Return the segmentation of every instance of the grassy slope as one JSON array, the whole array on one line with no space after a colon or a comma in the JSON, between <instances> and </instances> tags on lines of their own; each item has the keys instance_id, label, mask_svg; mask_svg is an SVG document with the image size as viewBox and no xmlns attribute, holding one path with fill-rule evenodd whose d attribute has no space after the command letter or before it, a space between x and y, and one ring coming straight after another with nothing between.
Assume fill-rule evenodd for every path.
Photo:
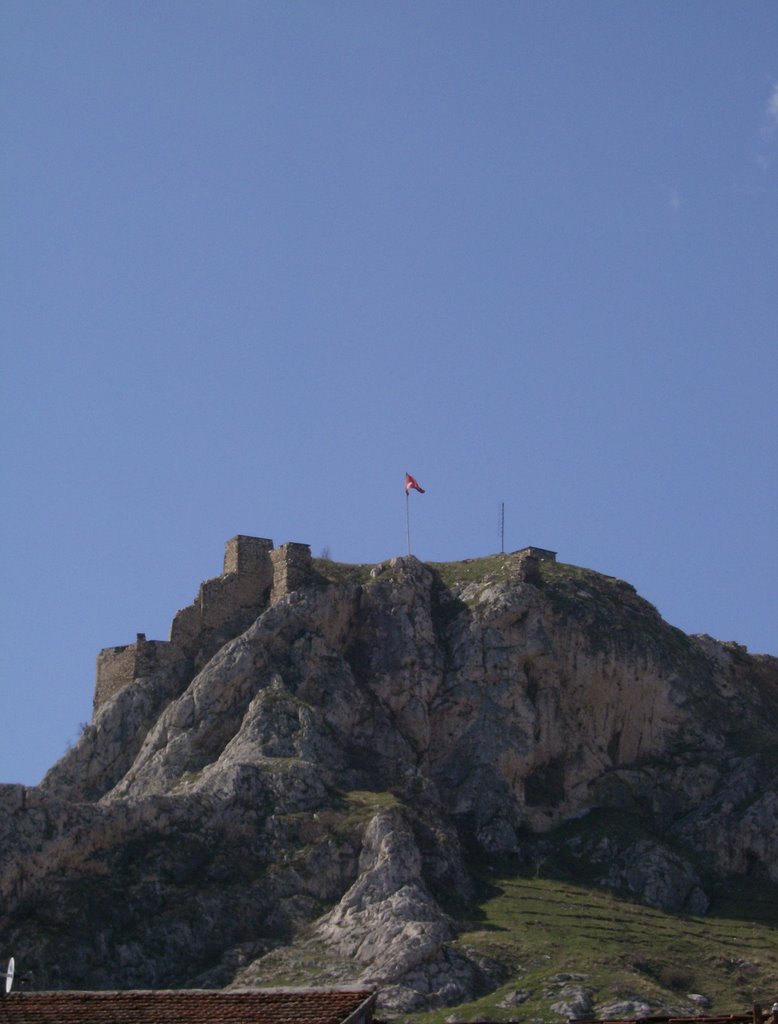
<instances>
[{"instance_id":1,"label":"grassy slope","mask_svg":"<svg viewBox=\"0 0 778 1024\"><path fill-rule=\"evenodd\" d=\"M690 1008L687 993L704 993L711 1001L713 1011L740 1012L754 1001L772 1002L778 977L778 887L738 885L720 893L707 917L687 917L666 913L624 900L601 890L549 879L486 872L481 877L481 895L472 921L464 922L456 946L494 957L511 966L514 973L504 986L482 999L455 1009L460 1020L559 1019L548 1007L559 998L560 983L553 980L559 974L586 975L579 983L593 990L595 1006L626 999L642 999L658 1010ZM530 994L521 1006L502 1010L496 1004L518 988ZM420 1022L442 1022L452 1014L450 1009L414 1016Z\"/></svg>"},{"instance_id":2,"label":"grassy slope","mask_svg":"<svg viewBox=\"0 0 778 1024\"><path fill-rule=\"evenodd\" d=\"M466 911L459 907L458 936L452 945L476 960L481 956L496 959L511 971L502 987L473 1002L430 1012L406 1015L416 1024L443 1024L447 1019L538 1022L564 1021L550 1006L564 998L565 977L575 975L571 983L592 990L595 1011L606 1004L627 1000L643 1000L656 1013L692 1013L695 1008L687 994L700 992L710 1000L710 1012L742 1012L754 1002L769 1006L775 998L778 979L778 885L738 879L707 890L714 900L706 917L676 915L640 905L594 886L517 871L483 861L472 869L477 883L477 899ZM325 944L304 931L291 946L283 946L239 974L233 985L333 985L354 983L361 968L348 958L336 957ZM336 833L362 827L377 811L398 805L390 793L352 792L343 795L343 807L324 822L325 831ZM497 1004L519 989L528 996L519 1006L501 1008Z\"/></svg>"},{"instance_id":3,"label":"grassy slope","mask_svg":"<svg viewBox=\"0 0 778 1024\"><path fill-rule=\"evenodd\" d=\"M703 993L710 1001L710 1012L744 1012L754 1001L769 1006L775 997L778 974L778 887L739 885L720 895L705 918L669 914L626 901L604 891L557 880L487 872L480 877L480 896L453 945L469 955L495 957L512 971L501 988L472 1003L404 1016L416 1024L444 1024L445 1020L551 1022L566 1019L549 1007L563 997L564 978L593 991L595 1009L622 1000L642 1000L656 1013L694 1012L688 993ZM234 985L333 985L354 983L360 969L353 961L334 956L324 943L309 936L281 948L241 974ZM527 994L526 1001L512 1008L499 1008L498 1003L518 989Z\"/></svg>"}]
</instances>

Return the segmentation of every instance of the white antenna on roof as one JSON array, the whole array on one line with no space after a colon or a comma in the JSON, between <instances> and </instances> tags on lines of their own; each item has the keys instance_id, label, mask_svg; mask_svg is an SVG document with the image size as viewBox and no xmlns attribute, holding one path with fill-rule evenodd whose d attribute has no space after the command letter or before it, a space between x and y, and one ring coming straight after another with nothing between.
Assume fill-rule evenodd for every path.
<instances>
[{"instance_id":1,"label":"white antenna on roof","mask_svg":"<svg viewBox=\"0 0 778 1024\"><path fill-rule=\"evenodd\" d=\"M6 973L0 973L0 977L4 977L5 981L5 994L10 993L12 987L15 970L15 963L13 955L8 962Z\"/></svg>"}]
</instances>

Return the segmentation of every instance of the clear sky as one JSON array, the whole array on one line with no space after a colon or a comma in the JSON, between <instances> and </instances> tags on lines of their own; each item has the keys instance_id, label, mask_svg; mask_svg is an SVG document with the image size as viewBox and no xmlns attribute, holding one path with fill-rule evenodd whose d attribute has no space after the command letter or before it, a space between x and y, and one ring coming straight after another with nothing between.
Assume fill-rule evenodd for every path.
<instances>
[{"instance_id":1,"label":"clear sky","mask_svg":"<svg viewBox=\"0 0 778 1024\"><path fill-rule=\"evenodd\" d=\"M404 472L414 473L427 493L411 495L414 553L426 560L460 559L499 551L498 510L504 501L506 550L533 544L558 550L560 559L629 580L674 625L778 655L778 400L778 7L773 1L447 0L312 2L226 0L4 0L0 8L2 435L2 716L0 781L35 784L90 718L96 652L146 635L164 640L175 612L193 599L201 580L221 572L224 542L238 532L306 543L340 561L372 562L405 552Z\"/></svg>"}]
</instances>

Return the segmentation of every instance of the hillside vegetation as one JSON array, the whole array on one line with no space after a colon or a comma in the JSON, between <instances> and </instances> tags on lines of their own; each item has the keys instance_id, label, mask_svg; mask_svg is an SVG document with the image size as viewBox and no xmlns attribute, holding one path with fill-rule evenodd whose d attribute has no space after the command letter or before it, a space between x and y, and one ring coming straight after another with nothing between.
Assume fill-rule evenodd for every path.
<instances>
[{"instance_id":1,"label":"hillside vegetation","mask_svg":"<svg viewBox=\"0 0 778 1024\"><path fill-rule=\"evenodd\" d=\"M456 944L512 966L512 974L502 986L482 998L456 1008L459 1020L550 1020L568 1015L550 1009L556 1003L573 1016L589 1016L617 1003L644 1003L653 1012L688 1012L709 1007L711 1012L735 1012L771 995L778 979L778 887L740 883L723 884L717 891L709 913L704 917L675 915L649 908L598 889L552 879L485 870L479 877L479 898L471 921L464 923ZM436 1024L450 1017L450 1011L437 1011L416 1018ZM690 994L705 994L703 1005L690 1001ZM500 1006L512 998L515 1005Z\"/></svg>"}]
</instances>

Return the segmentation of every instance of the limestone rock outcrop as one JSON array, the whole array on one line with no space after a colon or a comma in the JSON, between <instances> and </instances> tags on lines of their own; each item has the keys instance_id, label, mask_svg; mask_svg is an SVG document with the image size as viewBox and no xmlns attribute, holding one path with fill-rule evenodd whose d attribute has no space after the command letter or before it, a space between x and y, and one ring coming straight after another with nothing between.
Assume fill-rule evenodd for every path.
<instances>
[{"instance_id":1,"label":"limestone rock outcrop","mask_svg":"<svg viewBox=\"0 0 778 1024\"><path fill-rule=\"evenodd\" d=\"M586 865L587 877L657 907L701 915L707 907L706 879L747 873L778 882L778 777L772 752L778 710L778 660L675 630L626 583L585 570L511 554L439 567L400 557L369 569L321 563L272 590L268 574L252 621L222 615L218 642L210 626L198 653L194 626L185 657L147 664L112 694L105 690L90 727L38 787L0 786L0 938L34 969L40 987L144 987L238 983L260 979L287 949L299 973L380 984L385 1007L404 1011L458 1003L502 982L501 967L455 949L456 911L472 898L471 862L495 858ZM556 1001L588 1013L592 997L580 984Z\"/></svg>"}]
</instances>

